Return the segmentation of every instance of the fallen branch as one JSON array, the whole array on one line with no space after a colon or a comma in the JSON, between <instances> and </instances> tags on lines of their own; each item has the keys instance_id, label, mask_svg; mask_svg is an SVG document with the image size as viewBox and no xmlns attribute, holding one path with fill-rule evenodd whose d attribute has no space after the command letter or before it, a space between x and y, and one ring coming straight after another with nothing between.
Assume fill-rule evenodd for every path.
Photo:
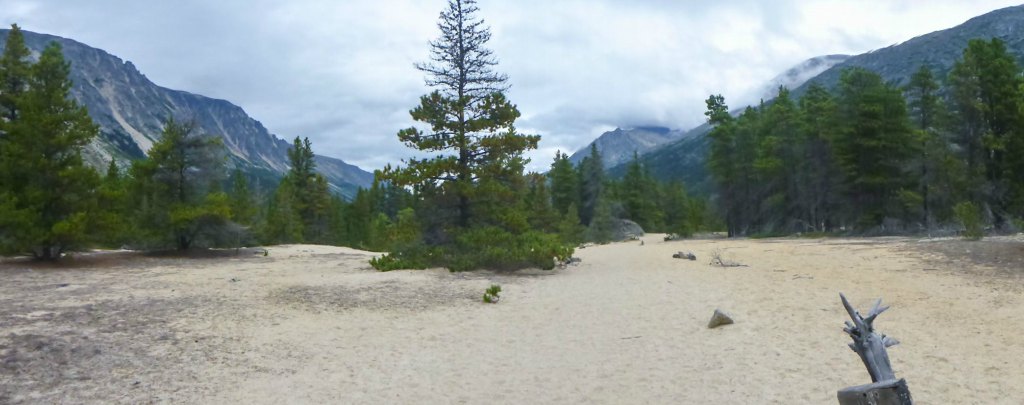
<instances>
[{"instance_id":1,"label":"fallen branch","mask_svg":"<svg viewBox=\"0 0 1024 405\"><path fill-rule=\"evenodd\" d=\"M736 262L724 257L724 254L721 249L715 249L711 254L712 259L709 264L713 266L726 267L748 267L747 265Z\"/></svg>"}]
</instances>

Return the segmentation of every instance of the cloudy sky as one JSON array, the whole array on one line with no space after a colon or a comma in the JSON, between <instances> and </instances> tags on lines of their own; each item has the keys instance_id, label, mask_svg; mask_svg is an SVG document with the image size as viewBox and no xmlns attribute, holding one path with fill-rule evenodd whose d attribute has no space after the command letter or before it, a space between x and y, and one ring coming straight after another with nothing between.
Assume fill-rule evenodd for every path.
<instances>
[{"instance_id":1,"label":"cloudy sky","mask_svg":"<svg viewBox=\"0 0 1024 405\"><path fill-rule=\"evenodd\" d=\"M556 150L574 151L609 129L648 125L688 128L700 123L707 94L722 93L731 106L755 102L765 82L802 61L821 54L856 54L892 45L922 34L954 26L974 16L1015 4L998 0L728 0L712 1L650 0L479 0L480 14L492 28L491 47L501 61L499 69L511 77L510 98L524 114L516 124L520 130L544 136L539 150L531 153L534 169L546 168ZM157 85L232 101L280 137L309 136L317 153L341 158L371 171L412 153L397 141L396 132L413 124L407 113L427 90L413 64L428 59L428 42L438 36L436 22L446 0L167 0L2 0L0 24L18 23L23 29L67 37L107 51L133 63Z\"/></svg>"}]
</instances>

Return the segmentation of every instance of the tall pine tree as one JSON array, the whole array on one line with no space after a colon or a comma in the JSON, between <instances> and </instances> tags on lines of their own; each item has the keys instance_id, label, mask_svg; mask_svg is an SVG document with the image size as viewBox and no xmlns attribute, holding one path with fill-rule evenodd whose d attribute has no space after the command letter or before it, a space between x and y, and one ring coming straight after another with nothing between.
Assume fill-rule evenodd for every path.
<instances>
[{"instance_id":1,"label":"tall pine tree","mask_svg":"<svg viewBox=\"0 0 1024 405\"><path fill-rule=\"evenodd\" d=\"M2 63L4 87L0 92L4 96L0 101L5 115L0 136L0 154L3 161L0 182L3 189L0 204L0 241L0 250L9 253L30 253L38 259L58 259L64 251L81 247L86 243L89 213L95 206L95 189L99 181L96 171L82 163L81 150L98 134L98 128L89 117L86 109L70 98L70 64L65 61L59 43L48 44L25 78L20 34L13 30Z\"/></svg>"},{"instance_id":2,"label":"tall pine tree","mask_svg":"<svg viewBox=\"0 0 1024 405\"><path fill-rule=\"evenodd\" d=\"M539 137L519 134L513 124L521 114L502 92L507 88L507 76L493 71L498 62L486 45L491 36L490 30L475 15L478 9L474 0L449 0L447 9L440 14L440 38L431 42L431 62L415 66L427 75L426 84L436 90L420 98L420 105L411 111L412 119L430 126L428 132L415 127L399 131L398 138L408 146L421 151L439 153L436 157L423 159L409 158L403 168L386 167L383 178L399 186L440 186L443 194L451 197L454 207L441 206L436 209L454 209L454 225L464 228L470 226L473 217L475 189L484 176L522 176L522 152L536 148ZM440 203L448 205L445 198Z\"/></svg>"}]
</instances>

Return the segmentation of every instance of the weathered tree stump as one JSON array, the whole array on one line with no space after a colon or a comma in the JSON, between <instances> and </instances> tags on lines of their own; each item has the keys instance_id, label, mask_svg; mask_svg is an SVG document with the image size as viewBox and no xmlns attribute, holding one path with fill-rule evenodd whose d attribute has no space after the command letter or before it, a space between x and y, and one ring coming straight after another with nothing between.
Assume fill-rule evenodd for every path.
<instances>
[{"instance_id":1,"label":"weathered tree stump","mask_svg":"<svg viewBox=\"0 0 1024 405\"><path fill-rule=\"evenodd\" d=\"M899 379L846 388L838 392L839 405L912 405L913 403L910 392L904 379Z\"/></svg>"},{"instance_id":2,"label":"weathered tree stump","mask_svg":"<svg viewBox=\"0 0 1024 405\"><path fill-rule=\"evenodd\" d=\"M851 387L838 391L839 405L912 405L911 395L905 381L901 379L897 380L893 371L886 349L900 342L875 332L873 325L874 319L890 307L881 305L881 299L877 300L867 316L863 316L853 308L844 295L840 293L841 300L853 322L846 321L844 331L851 337L852 341L849 346L862 360L872 380L872 384Z\"/></svg>"}]
</instances>

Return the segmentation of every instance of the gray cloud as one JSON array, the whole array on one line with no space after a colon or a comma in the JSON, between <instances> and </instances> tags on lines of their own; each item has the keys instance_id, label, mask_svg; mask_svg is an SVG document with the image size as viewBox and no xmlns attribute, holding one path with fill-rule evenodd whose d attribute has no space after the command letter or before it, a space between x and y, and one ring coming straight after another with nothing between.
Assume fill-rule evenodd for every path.
<instances>
[{"instance_id":1,"label":"gray cloud","mask_svg":"<svg viewBox=\"0 0 1024 405\"><path fill-rule=\"evenodd\" d=\"M807 58L830 53L862 53L960 23L973 16L1013 4L1009 1L989 0L966 2L955 0L916 1L854 0L771 1L737 0L715 2L583 0L480 0L481 15L493 29L492 47L501 61L500 70L511 75L510 97L524 114L517 127L543 136L540 150L531 153L535 170L547 167L555 150L574 151L604 131L620 126L657 125L683 129L701 123L706 95L721 92L733 107L753 102L765 81ZM396 131L413 124L407 113L425 92L422 75L411 65L428 57L427 42L436 37L436 19L445 2L441 0L174 1L103 0L84 2L49 0L6 0L0 15L2 24L19 23L24 29L72 38L130 60L156 84L232 101L281 137L308 136L319 153L335 156L371 170L413 154L396 140Z\"/></svg>"}]
</instances>

